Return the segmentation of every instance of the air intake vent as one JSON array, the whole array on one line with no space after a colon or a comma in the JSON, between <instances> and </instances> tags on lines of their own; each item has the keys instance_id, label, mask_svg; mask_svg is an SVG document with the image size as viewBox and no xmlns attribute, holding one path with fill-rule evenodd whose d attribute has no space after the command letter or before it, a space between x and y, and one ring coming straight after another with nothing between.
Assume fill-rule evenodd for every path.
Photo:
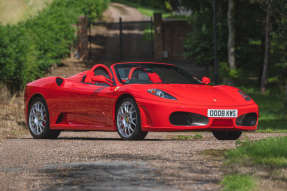
<instances>
[{"instance_id":1,"label":"air intake vent","mask_svg":"<svg viewBox=\"0 0 287 191\"><path fill-rule=\"evenodd\" d=\"M62 84L64 80L61 78L56 78L56 82L58 86L62 86L60 85Z\"/></svg>"},{"instance_id":2,"label":"air intake vent","mask_svg":"<svg viewBox=\"0 0 287 191\"><path fill-rule=\"evenodd\" d=\"M257 121L257 114L255 113L248 113L243 115L242 115L237 118L236 121L236 125L241 126L252 126L256 125Z\"/></svg>"},{"instance_id":3,"label":"air intake vent","mask_svg":"<svg viewBox=\"0 0 287 191\"><path fill-rule=\"evenodd\" d=\"M170 120L171 124L179 126L202 126L207 125L209 121L208 118L202 115L188 112L175 112L170 115Z\"/></svg>"}]
</instances>

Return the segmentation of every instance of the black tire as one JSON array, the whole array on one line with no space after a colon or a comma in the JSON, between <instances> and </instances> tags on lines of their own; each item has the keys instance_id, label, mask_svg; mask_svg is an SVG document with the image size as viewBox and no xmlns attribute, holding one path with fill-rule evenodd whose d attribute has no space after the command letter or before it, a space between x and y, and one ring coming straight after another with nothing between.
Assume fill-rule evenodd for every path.
<instances>
[{"instance_id":1,"label":"black tire","mask_svg":"<svg viewBox=\"0 0 287 191\"><path fill-rule=\"evenodd\" d=\"M29 106L28 117L28 126L30 133L34 139L56 139L59 135L61 131L59 130L51 130L49 124L50 126L49 119L49 113L47 105L44 99L40 97L35 97L31 102ZM42 122L42 125L42 130L38 132L36 132L35 126L33 128L33 124L35 125L35 122L32 122L31 124L32 115L33 115L31 110L35 104L38 104L44 108L45 110L45 122L44 126ZM37 119L38 124L39 123L41 123L41 122L38 122L39 120ZM35 120L35 118L33 119Z\"/></svg>"},{"instance_id":2,"label":"black tire","mask_svg":"<svg viewBox=\"0 0 287 191\"><path fill-rule=\"evenodd\" d=\"M122 139L129 140L143 140L146 136L148 133L141 130L141 125L140 112L136 103L133 98L126 98L122 100L121 101L116 109L116 117L115 115L117 131L119 135ZM126 103L128 103L132 104L135 109L136 120L134 130L132 134L128 136L126 136L121 132L124 130L120 130L121 127L119 126L118 119L119 121L118 117L120 110L121 106Z\"/></svg>"},{"instance_id":3,"label":"black tire","mask_svg":"<svg viewBox=\"0 0 287 191\"><path fill-rule=\"evenodd\" d=\"M240 131L213 131L213 134L216 139L221 140L236 140L241 136L242 132Z\"/></svg>"}]
</instances>

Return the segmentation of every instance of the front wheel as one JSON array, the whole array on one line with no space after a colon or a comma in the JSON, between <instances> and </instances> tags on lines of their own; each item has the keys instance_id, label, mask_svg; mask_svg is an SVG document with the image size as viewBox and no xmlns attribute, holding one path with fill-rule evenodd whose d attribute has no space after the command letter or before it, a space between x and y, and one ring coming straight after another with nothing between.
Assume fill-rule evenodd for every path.
<instances>
[{"instance_id":1,"label":"front wheel","mask_svg":"<svg viewBox=\"0 0 287 191\"><path fill-rule=\"evenodd\" d=\"M40 139L54 139L58 137L61 131L57 130L50 130L49 125L49 114L48 109L45 102L42 98L36 97L32 102L29 109L28 123L29 131L33 138Z\"/></svg>"},{"instance_id":2,"label":"front wheel","mask_svg":"<svg viewBox=\"0 0 287 191\"><path fill-rule=\"evenodd\" d=\"M123 139L130 140L141 140L145 138L147 134L147 132L145 132L141 131L141 128L140 113L136 103L132 98L124 98L120 103L117 109L116 114L116 124L118 133Z\"/></svg>"},{"instance_id":3,"label":"front wheel","mask_svg":"<svg viewBox=\"0 0 287 191\"><path fill-rule=\"evenodd\" d=\"M240 131L213 131L213 134L216 139L221 140L236 140L241 136L242 132Z\"/></svg>"}]
</instances>

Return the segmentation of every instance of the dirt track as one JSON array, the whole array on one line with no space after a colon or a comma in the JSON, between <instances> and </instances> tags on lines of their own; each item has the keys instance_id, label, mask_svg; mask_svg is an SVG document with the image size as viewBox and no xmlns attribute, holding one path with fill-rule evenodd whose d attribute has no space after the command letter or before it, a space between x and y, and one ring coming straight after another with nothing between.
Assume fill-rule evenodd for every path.
<instances>
[{"instance_id":1,"label":"dirt track","mask_svg":"<svg viewBox=\"0 0 287 191\"><path fill-rule=\"evenodd\" d=\"M149 18L143 15L136 9L122 4L116 3L111 3L108 9L105 11L104 16L109 18L110 20L115 21L119 21L117 20L121 17L123 21L135 21L144 20L148 20Z\"/></svg>"},{"instance_id":2,"label":"dirt track","mask_svg":"<svg viewBox=\"0 0 287 191\"><path fill-rule=\"evenodd\" d=\"M194 133L150 133L144 141L121 141L116 133L104 132L84 132L80 133L72 132L65 132L56 140L33 140L29 135L22 138L4 140L0 146L0 170L1 190L194 190L198 191L203 190L219 190L220 185L218 184L222 177L221 167L223 158L222 154L225 149L230 149L235 147L235 141L218 141L209 133L200 133L204 137L199 140L178 140L175 135L194 135ZM259 139L271 136L277 136L277 134L268 134L251 133L243 135L243 140L247 137L251 139ZM214 150L218 150L217 154L213 156L203 154Z\"/></svg>"},{"instance_id":3,"label":"dirt track","mask_svg":"<svg viewBox=\"0 0 287 191\"><path fill-rule=\"evenodd\" d=\"M222 168L223 150L235 148L235 141L218 141L209 133L200 133L204 138L197 140L177 140L176 135L193 135L198 133L150 133L144 141L122 141L116 133L100 132L63 132L57 140L32 140L30 135L20 136L17 138L0 140L0 190L114 190L193 190L197 191L206 190L220 190L219 182L222 177ZM64 76L68 76L86 69L81 63L73 62L68 60L63 67L57 68L49 75ZM106 14L114 14L114 17L122 16L121 10L133 10L130 12L125 12L126 20L133 15L140 14L134 9L121 5L121 8L111 7ZM250 133L243 135L242 139L261 139L270 136L277 136L280 134L270 134ZM216 153L211 156L203 153ZM21 101L24 98L16 98ZM22 111L23 105L19 107Z\"/></svg>"}]
</instances>

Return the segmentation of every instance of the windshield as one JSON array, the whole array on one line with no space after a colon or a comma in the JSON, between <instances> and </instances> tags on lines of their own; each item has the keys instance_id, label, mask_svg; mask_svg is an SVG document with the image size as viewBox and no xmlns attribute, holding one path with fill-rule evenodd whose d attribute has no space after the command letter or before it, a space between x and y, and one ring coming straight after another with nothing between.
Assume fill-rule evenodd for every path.
<instances>
[{"instance_id":1,"label":"windshield","mask_svg":"<svg viewBox=\"0 0 287 191\"><path fill-rule=\"evenodd\" d=\"M156 84L160 83L169 84L201 84L200 80L194 76L188 73L181 69L171 65L157 64L144 64L132 63L130 64L117 64L115 67L116 72L118 79L122 82L120 83L129 84Z\"/></svg>"}]
</instances>

